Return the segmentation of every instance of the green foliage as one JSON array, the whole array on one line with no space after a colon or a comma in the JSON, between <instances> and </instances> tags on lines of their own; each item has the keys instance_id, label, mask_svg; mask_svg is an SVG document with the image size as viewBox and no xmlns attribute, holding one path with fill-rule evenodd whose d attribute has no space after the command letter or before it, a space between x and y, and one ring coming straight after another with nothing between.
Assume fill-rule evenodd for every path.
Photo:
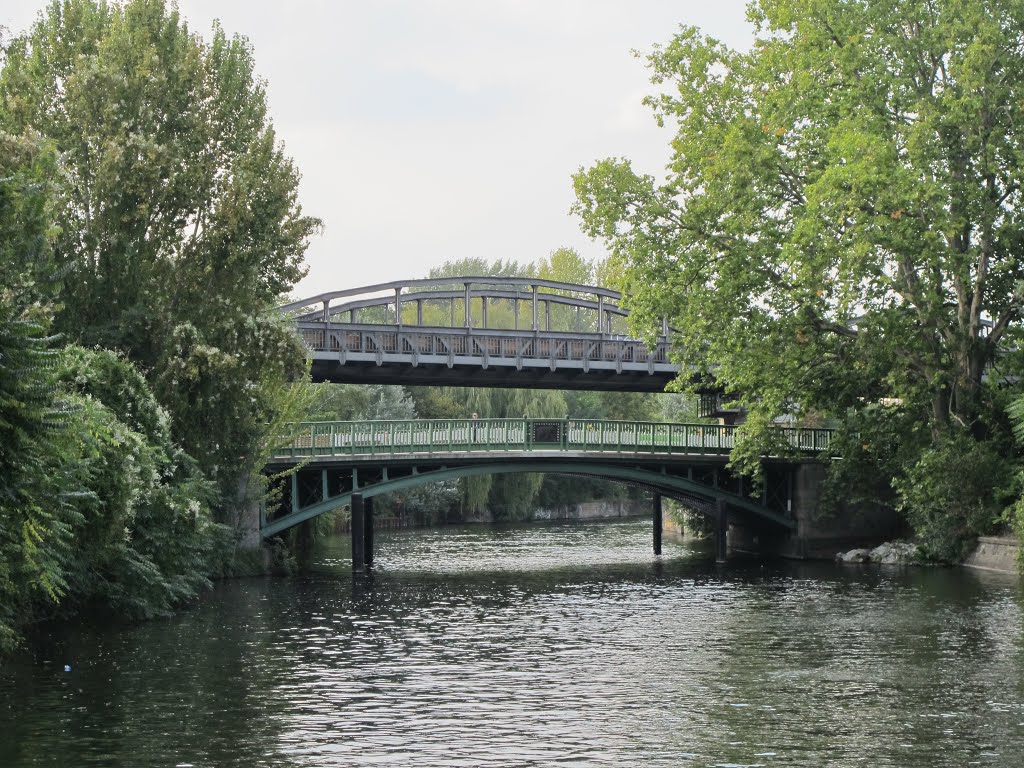
<instances>
[{"instance_id":1,"label":"green foliage","mask_svg":"<svg viewBox=\"0 0 1024 768\"><path fill-rule=\"evenodd\" d=\"M133 0L122 5L83 0L54 1L29 31L10 41L0 75L0 125L16 133L35 129L59 150L66 182L55 189L54 257L67 274L56 328L81 343L119 350L143 370L171 419L171 435L219 485L221 514L239 503L239 479L250 476L267 444L268 426L294 397L280 382L303 378L304 354L300 341L273 308L303 274L302 254L320 222L303 215L297 201L298 173L279 145L267 116L265 85L254 76L251 46L215 27L209 44L188 30L175 8L159 0Z\"/></svg>"},{"instance_id":2,"label":"green foliage","mask_svg":"<svg viewBox=\"0 0 1024 768\"><path fill-rule=\"evenodd\" d=\"M371 387L360 385L327 383L323 384L312 385L315 393L315 401L309 412L309 419L315 421L329 421L334 420L345 421L354 420L367 411L370 399Z\"/></svg>"},{"instance_id":3,"label":"green foliage","mask_svg":"<svg viewBox=\"0 0 1024 768\"><path fill-rule=\"evenodd\" d=\"M552 251L547 258L539 261L535 268L535 273L537 277L548 280L583 285L594 285L595 271L594 264L586 260L574 249L562 247Z\"/></svg>"},{"instance_id":4,"label":"green foliage","mask_svg":"<svg viewBox=\"0 0 1024 768\"><path fill-rule=\"evenodd\" d=\"M499 259L489 263L486 259L470 257L446 262L439 266L431 268L428 274L428 278L460 277L466 276L523 277L533 276L536 268L531 265L524 265L514 261L504 261Z\"/></svg>"},{"instance_id":5,"label":"green foliage","mask_svg":"<svg viewBox=\"0 0 1024 768\"><path fill-rule=\"evenodd\" d=\"M55 289L47 246L49 196L54 170L52 152L37 140L16 138L0 133L0 654L16 643L18 626L30 618L40 605L54 605L68 588L64 565L72 553L72 528L80 519L72 499L84 492L84 474L68 445L71 407L55 390L58 355L53 337L49 335L50 311L45 303Z\"/></svg>"},{"instance_id":6,"label":"green foliage","mask_svg":"<svg viewBox=\"0 0 1024 768\"><path fill-rule=\"evenodd\" d=\"M663 509L665 514L687 534L697 539L707 539L713 537L715 524L712 517L688 508L679 501L663 497Z\"/></svg>"},{"instance_id":7,"label":"green foliage","mask_svg":"<svg viewBox=\"0 0 1024 768\"><path fill-rule=\"evenodd\" d=\"M303 272L302 255L319 222L303 215L297 201L298 174L278 143L267 117L264 84L255 78L249 44L215 29L210 43L189 32L174 7L157 0L111 4L82 0L51 3L28 32L11 40L2 53L0 73L0 651L11 646L21 623L95 599L131 617L160 615L197 593L234 543L211 512L230 522L264 490L257 471L278 444L289 439L287 423L300 420L313 399L305 378L305 352L288 320L273 309Z\"/></svg>"},{"instance_id":8,"label":"green foliage","mask_svg":"<svg viewBox=\"0 0 1024 768\"><path fill-rule=\"evenodd\" d=\"M1024 569L1024 470L1018 461L1015 474L1016 498L1004 511L1003 520L1008 524L1017 537L1022 546L1022 553L1019 558L1019 563ZM1018 396L1008 404L1007 411L1012 423L1012 430L1015 441L1018 446L1024 445L1024 396Z\"/></svg>"},{"instance_id":9,"label":"green foliage","mask_svg":"<svg viewBox=\"0 0 1024 768\"><path fill-rule=\"evenodd\" d=\"M931 435L926 425L901 408L872 405L849 413L832 436L830 451L843 458L830 464L824 491L824 507L831 511L846 505L856 508L881 504L894 509L898 502L892 483L893 479L902 475L906 468L913 465L930 443Z\"/></svg>"},{"instance_id":10,"label":"green foliage","mask_svg":"<svg viewBox=\"0 0 1024 768\"><path fill-rule=\"evenodd\" d=\"M608 243L639 332L654 337L666 315L677 332L676 361L714 380L751 412L732 464L750 472L772 439L775 416L787 413L857 414L857 431L871 433L869 403L895 402L907 423L926 425L927 438L897 436L910 450L896 449L907 473L895 472L908 514L930 530L942 478L925 479L954 452L974 443L985 456L998 449L1001 430L998 397L982 376L1013 346L1024 303L1022 184L1024 105L1024 7L1013 1L854 3L836 0L755 0L749 9L758 37L749 51L736 51L687 27L648 58L653 82L665 90L647 100L660 124L673 126L672 156L663 179L636 173L626 159L606 159L575 175L576 210L587 233ZM948 531L968 535L989 509L988 480L977 487L979 515L951 508ZM906 482L924 484L915 494ZM888 415L876 427L885 433Z\"/></svg>"},{"instance_id":11,"label":"green foliage","mask_svg":"<svg viewBox=\"0 0 1024 768\"><path fill-rule=\"evenodd\" d=\"M26 308L15 305L6 292L0 292L0 652L7 650L16 642L16 628L30 618L40 604L55 604L68 590L66 563L72 555L73 527L82 520L72 499L85 492L84 473L68 443L72 430L68 413L74 405L59 401L54 392L55 353L43 319L33 320Z\"/></svg>"},{"instance_id":12,"label":"green foliage","mask_svg":"<svg viewBox=\"0 0 1024 768\"><path fill-rule=\"evenodd\" d=\"M465 409L464 389L451 387L411 387L407 389L415 405L416 412L421 419L441 419L462 418L469 415Z\"/></svg>"},{"instance_id":13,"label":"green foliage","mask_svg":"<svg viewBox=\"0 0 1024 768\"><path fill-rule=\"evenodd\" d=\"M982 374L1020 314L1022 266L1015 253L1022 231L1019 216L1020 90L1024 84L1024 54L1016 44L1024 22L1016 4L1005 2L863 4L816 0L753 3L751 14L761 35L749 52L734 51L688 27L649 58L654 82L672 87L649 101L659 121L678 126L666 180L637 175L625 160L606 160L576 175L577 210L589 235L602 238L626 267L625 281L639 325L653 334L666 313L680 333L679 361L713 375L751 409L777 415L793 404L834 410L882 394L899 398L923 417L975 427ZM994 318L990 334L981 318Z\"/></svg>"},{"instance_id":14,"label":"green foliage","mask_svg":"<svg viewBox=\"0 0 1024 768\"><path fill-rule=\"evenodd\" d=\"M963 558L974 538L990 529L1005 507L1005 485L1010 474L1009 462L991 443L976 441L961 432L954 432L923 451L915 464L908 468L894 483L900 498L900 507L915 530L919 542L927 557L945 562L956 562Z\"/></svg>"},{"instance_id":15,"label":"green foliage","mask_svg":"<svg viewBox=\"0 0 1024 768\"><path fill-rule=\"evenodd\" d=\"M87 435L79 448L88 468L88 496L80 505L84 523L75 531L76 553L69 580L72 594L79 599L101 599L123 615L146 617L165 614L179 603L196 595L212 570L211 556L221 529L211 522L210 504L216 497L214 486L200 472L192 458L172 442L167 412L160 407L141 373L126 360L112 352L71 347L65 350L60 378L66 388L79 395L78 421Z\"/></svg>"}]
</instances>

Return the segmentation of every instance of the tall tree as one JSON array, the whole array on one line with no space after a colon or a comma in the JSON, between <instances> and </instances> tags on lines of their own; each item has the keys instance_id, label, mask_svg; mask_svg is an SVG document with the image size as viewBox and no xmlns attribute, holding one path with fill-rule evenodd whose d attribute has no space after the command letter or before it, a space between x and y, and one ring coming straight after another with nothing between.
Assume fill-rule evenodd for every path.
<instances>
[{"instance_id":1,"label":"tall tree","mask_svg":"<svg viewBox=\"0 0 1024 768\"><path fill-rule=\"evenodd\" d=\"M605 159L574 177L584 230L607 242L615 259L626 265L624 279L636 320L652 335L664 315L680 333L677 360L705 372L752 410L747 435L768 435L771 418L792 406L846 412L884 398L931 425L931 441L960 429L982 439L992 430L993 399L983 380L1017 332L1024 302L1022 171L1024 152L1024 6L1012 0L904 0L894 3L828 0L759 0L749 6L758 37L749 52L735 51L689 27L648 57L654 80L665 91L647 100L660 124L675 125L672 157L663 180L635 173L625 159Z\"/></svg>"},{"instance_id":2,"label":"tall tree","mask_svg":"<svg viewBox=\"0 0 1024 768\"><path fill-rule=\"evenodd\" d=\"M133 0L124 4L82 0L52 2L28 32L9 43L0 75L0 126L14 133L36 130L57 146L65 179L57 195L54 255L67 276L56 327L72 338L122 351L145 371L172 417L173 436L228 493L257 461L267 437L267 425L288 402L279 382L302 375L305 354L293 331L272 312L275 305L303 274L302 255L319 222L302 214L297 198L299 174L279 143L267 115L265 84L255 76L249 43L215 28L209 43L190 31L174 7L160 0Z\"/></svg>"}]
</instances>

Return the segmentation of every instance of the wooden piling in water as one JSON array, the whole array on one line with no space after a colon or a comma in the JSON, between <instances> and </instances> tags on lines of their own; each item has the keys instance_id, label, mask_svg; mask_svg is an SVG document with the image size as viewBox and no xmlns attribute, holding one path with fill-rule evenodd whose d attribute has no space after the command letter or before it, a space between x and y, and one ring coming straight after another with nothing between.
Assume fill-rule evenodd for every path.
<instances>
[{"instance_id":1,"label":"wooden piling in water","mask_svg":"<svg viewBox=\"0 0 1024 768\"><path fill-rule=\"evenodd\" d=\"M361 493L353 493L351 497L351 520L350 525L352 548L352 572L363 572L365 568L365 517L364 500Z\"/></svg>"},{"instance_id":2,"label":"wooden piling in water","mask_svg":"<svg viewBox=\"0 0 1024 768\"><path fill-rule=\"evenodd\" d=\"M662 555L662 540L663 524L662 495L656 493L653 497L653 551L655 555Z\"/></svg>"}]
</instances>

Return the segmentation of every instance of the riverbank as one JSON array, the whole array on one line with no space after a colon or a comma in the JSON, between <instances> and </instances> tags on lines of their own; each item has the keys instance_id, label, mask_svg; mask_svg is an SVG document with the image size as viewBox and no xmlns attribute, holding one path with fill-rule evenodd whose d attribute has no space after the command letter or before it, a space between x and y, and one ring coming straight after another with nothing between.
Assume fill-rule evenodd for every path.
<instances>
[{"instance_id":1,"label":"riverbank","mask_svg":"<svg viewBox=\"0 0 1024 768\"><path fill-rule=\"evenodd\" d=\"M1020 574L1020 541L1012 535L1003 536L985 536L979 537L977 545L970 555L964 560L963 565L973 569Z\"/></svg>"},{"instance_id":2,"label":"riverbank","mask_svg":"<svg viewBox=\"0 0 1024 768\"><path fill-rule=\"evenodd\" d=\"M1011 535L979 537L977 544L971 552L960 564L964 567L979 570L996 572L1016 575L1020 575L1020 544L1017 538ZM845 564L908 565L921 564L916 546L911 543L898 541L884 543L873 549L855 549L844 552L838 552L835 557L836 563Z\"/></svg>"}]
</instances>

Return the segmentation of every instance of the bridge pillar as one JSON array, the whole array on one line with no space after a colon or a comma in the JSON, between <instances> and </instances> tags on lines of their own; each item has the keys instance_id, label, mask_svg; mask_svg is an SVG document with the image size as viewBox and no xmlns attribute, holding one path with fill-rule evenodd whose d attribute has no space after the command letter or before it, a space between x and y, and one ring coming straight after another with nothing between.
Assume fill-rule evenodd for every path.
<instances>
[{"instance_id":1,"label":"bridge pillar","mask_svg":"<svg viewBox=\"0 0 1024 768\"><path fill-rule=\"evenodd\" d=\"M374 521L374 499L371 497L364 500L364 561L367 568L373 565Z\"/></svg>"},{"instance_id":2,"label":"bridge pillar","mask_svg":"<svg viewBox=\"0 0 1024 768\"><path fill-rule=\"evenodd\" d=\"M655 493L653 497L653 551L655 555L662 555L662 530L663 526L662 505L662 495Z\"/></svg>"},{"instance_id":3,"label":"bridge pillar","mask_svg":"<svg viewBox=\"0 0 1024 768\"><path fill-rule=\"evenodd\" d=\"M363 494L354 492L351 497L351 506L350 527L352 547L352 572L362 572L365 568L365 532L364 528L365 516Z\"/></svg>"},{"instance_id":4,"label":"bridge pillar","mask_svg":"<svg viewBox=\"0 0 1024 768\"><path fill-rule=\"evenodd\" d=\"M715 527L715 534L714 538L715 542L716 563L724 563L727 559L727 544L728 522L728 515L726 502L722 499L718 499L716 504Z\"/></svg>"}]
</instances>

